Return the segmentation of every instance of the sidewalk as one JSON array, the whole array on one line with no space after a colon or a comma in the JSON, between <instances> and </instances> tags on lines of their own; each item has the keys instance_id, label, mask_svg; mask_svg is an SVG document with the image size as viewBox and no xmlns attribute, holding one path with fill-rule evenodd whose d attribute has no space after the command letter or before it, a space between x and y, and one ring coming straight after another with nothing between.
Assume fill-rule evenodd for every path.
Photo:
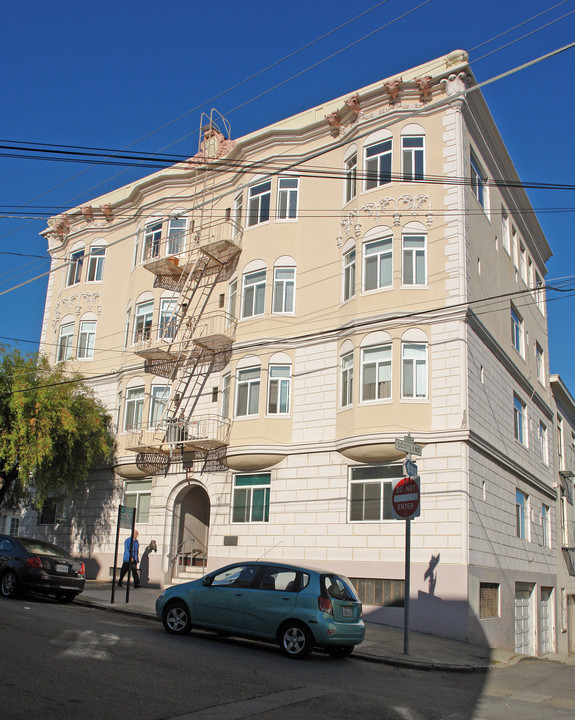
<instances>
[{"instance_id":1,"label":"sidewalk","mask_svg":"<svg viewBox=\"0 0 575 720\"><path fill-rule=\"evenodd\" d=\"M436 670L470 672L483 672L491 668L514 664L527 656L510 652L479 647L464 642L442 638L411 631L409 635L409 655L404 655L404 629L366 622L366 637L364 642L354 650L354 658L423 670ZM130 588L129 602L126 604L126 587L116 588L114 604L111 603L111 582L87 581L83 593L76 598L76 603L135 615L155 618L155 602L161 591L157 588L141 587L137 589ZM575 658L550 654L545 656L544 661L550 660L575 665Z\"/></svg>"}]
</instances>

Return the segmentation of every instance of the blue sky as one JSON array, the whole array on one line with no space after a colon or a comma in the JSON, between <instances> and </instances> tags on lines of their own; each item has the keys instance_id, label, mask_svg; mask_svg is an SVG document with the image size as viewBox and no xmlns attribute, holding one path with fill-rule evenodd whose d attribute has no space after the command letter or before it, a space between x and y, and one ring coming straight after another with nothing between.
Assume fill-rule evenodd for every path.
<instances>
[{"instance_id":1,"label":"blue sky","mask_svg":"<svg viewBox=\"0 0 575 720\"><path fill-rule=\"evenodd\" d=\"M0 46L3 105L0 115L0 144L11 141L117 149L129 147L139 153L164 151L190 156L196 152L200 113L214 107L229 118L233 138L457 49L468 50L476 79L480 83L575 41L575 0L461 2L454 0L356 0L354 4L340 0L291 0L289 4L255 0L240 3L222 0L218 3L99 0L95 3L61 0L57 3L4 3L0 11L3 30ZM76 205L152 171L144 168L123 168L0 157L0 341L35 351L40 335L47 277L39 277L48 270L45 240L39 236L51 207ZM574 184L575 148L572 135L575 101L573 89L574 48L486 87L484 95L523 182ZM548 265L547 283L573 277L568 287L575 287L575 252L571 244L575 214L575 190L529 190L529 195L554 254ZM559 373L575 396L575 337L570 320L575 309L573 292L548 292L551 372Z\"/></svg>"}]
</instances>

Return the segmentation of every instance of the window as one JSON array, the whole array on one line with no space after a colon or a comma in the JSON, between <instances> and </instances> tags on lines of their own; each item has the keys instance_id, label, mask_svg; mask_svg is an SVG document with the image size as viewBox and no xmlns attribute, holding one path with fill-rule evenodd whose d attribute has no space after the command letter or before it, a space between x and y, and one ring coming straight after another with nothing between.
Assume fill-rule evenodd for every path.
<instances>
[{"instance_id":1,"label":"window","mask_svg":"<svg viewBox=\"0 0 575 720\"><path fill-rule=\"evenodd\" d=\"M557 452L559 459L559 470L565 470L564 453L564 440L563 425L563 421L561 416L557 416Z\"/></svg>"},{"instance_id":2,"label":"window","mask_svg":"<svg viewBox=\"0 0 575 720\"><path fill-rule=\"evenodd\" d=\"M264 313L265 293L266 270L255 271L244 275L243 282L242 317L245 318L263 314Z\"/></svg>"},{"instance_id":3,"label":"window","mask_svg":"<svg viewBox=\"0 0 575 720\"><path fill-rule=\"evenodd\" d=\"M344 165L345 187L345 203L349 202L356 196L357 162L357 152L356 152L346 160Z\"/></svg>"},{"instance_id":4,"label":"window","mask_svg":"<svg viewBox=\"0 0 575 720\"><path fill-rule=\"evenodd\" d=\"M236 417L257 415L259 410L259 402L260 376L261 372L260 367L238 370L236 394Z\"/></svg>"},{"instance_id":5,"label":"window","mask_svg":"<svg viewBox=\"0 0 575 720\"><path fill-rule=\"evenodd\" d=\"M123 504L127 507L136 509L135 523L148 523L149 519L149 514L152 485L152 480L142 480L144 481L126 482L124 489L124 500Z\"/></svg>"},{"instance_id":6,"label":"window","mask_svg":"<svg viewBox=\"0 0 575 720\"><path fill-rule=\"evenodd\" d=\"M270 365L269 370L268 405L268 414L289 414L290 408L291 366L287 365Z\"/></svg>"},{"instance_id":7,"label":"window","mask_svg":"<svg viewBox=\"0 0 575 720\"><path fill-rule=\"evenodd\" d=\"M77 356L78 359L93 359L95 346L96 321L81 321L80 326Z\"/></svg>"},{"instance_id":8,"label":"window","mask_svg":"<svg viewBox=\"0 0 575 720\"><path fill-rule=\"evenodd\" d=\"M486 200L485 193L485 186L486 182L483 171L479 163L473 155L471 155L470 166L470 178L471 188L479 203L484 209Z\"/></svg>"},{"instance_id":9,"label":"window","mask_svg":"<svg viewBox=\"0 0 575 720\"><path fill-rule=\"evenodd\" d=\"M540 275L535 271L535 293L536 303L541 313L545 316L545 303L544 284L542 279Z\"/></svg>"},{"instance_id":10,"label":"window","mask_svg":"<svg viewBox=\"0 0 575 720\"><path fill-rule=\"evenodd\" d=\"M62 362L71 359L72 355L72 348L74 328L74 322L63 324L60 328L57 352L57 362Z\"/></svg>"},{"instance_id":11,"label":"window","mask_svg":"<svg viewBox=\"0 0 575 720\"><path fill-rule=\"evenodd\" d=\"M235 279L229 283L228 309L228 313L232 322L236 317L237 290L237 280Z\"/></svg>"},{"instance_id":12,"label":"window","mask_svg":"<svg viewBox=\"0 0 575 720\"><path fill-rule=\"evenodd\" d=\"M45 499L40 514L38 522L40 524L56 524L64 517L64 502L63 498L50 497Z\"/></svg>"},{"instance_id":13,"label":"window","mask_svg":"<svg viewBox=\"0 0 575 720\"><path fill-rule=\"evenodd\" d=\"M106 248L103 246L91 246L89 254L87 276L87 282L101 282L103 278L103 273Z\"/></svg>"},{"instance_id":14,"label":"window","mask_svg":"<svg viewBox=\"0 0 575 720\"><path fill-rule=\"evenodd\" d=\"M234 482L232 516L232 522L268 522L269 518L270 490L271 474L259 474L257 475L235 475Z\"/></svg>"},{"instance_id":15,"label":"window","mask_svg":"<svg viewBox=\"0 0 575 720\"><path fill-rule=\"evenodd\" d=\"M131 310L129 308L126 313L125 325L124 340L124 348L126 348L128 344L129 340L130 332L131 314Z\"/></svg>"},{"instance_id":16,"label":"window","mask_svg":"<svg viewBox=\"0 0 575 720\"><path fill-rule=\"evenodd\" d=\"M422 343L402 343L402 398L427 398L427 345Z\"/></svg>"},{"instance_id":17,"label":"window","mask_svg":"<svg viewBox=\"0 0 575 720\"><path fill-rule=\"evenodd\" d=\"M162 221L158 221L145 227L144 234L143 255L142 260L147 260L158 257L160 252L160 246L162 230Z\"/></svg>"},{"instance_id":18,"label":"window","mask_svg":"<svg viewBox=\"0 0 575 720\"><path fill-rule=\"evenodd\" d=\"M529 516L528 499L528 495L516 489L516 534L518 538L524 539L528 539L528 522Z\"/></svg>"},{"instance_id":19,"label":"window","mask_svg":"<svg viewBox=\"0 0 575 720\"><path fill-rule=\"evenodd\" d=\"M124 429L127 431L139 429L142 427L143 418L144 396L144 387L136 387L127 390L125 404L125 422Z\"/></svg>"},{"instance_id":20,"label":"window","mask_svg":"<svg viewBox=\"0 0 575 720\"><path fill-rule=\"evenodd\" d=\"M228 372L228 374L224 375L222 379L221 406L221 410L222 416L226 419L230 417L230 394L231 380L231 376Z\"/></svg>"},{"instance_id":21,"label":"window","mask_svg":"<svg viewBox=\"0 0 575 720\"><path fill-rule=\"evenodd\" d=\"M520 276L526 285L528 281L527 272L527 265L526 250L524 244L520 241L519 248L519 262Z\"/></svg>"},{"instance_id":22,"label":"window","mask_svg":"<svg viewBox=\"0 0 575 720\"><path fill-rule=\"evenodd\" d=\"M176 255L183 252L185 248L185 238L187 223L187 219L183 217L171 217L168 225L167 252L168 255Z\"/></svg>"},{"instance_id":23,"label":"window","mask_svg":"<svg viewBox=\"0 0 575 720\"><path fill-rule=\"evenodd\" d=\"M364 291L372 290L392 286L392 237L375 240L364 244Z\"/></svg>"},{"instance_id":24,"label":"window","mask_svg":"<svg viewBox=\"0 0 575 720\"><path fill-rule=\"evenodd\" d=\"M524 358L524 331L523 320L521 316L513 305L511 305L511 332L512 344L516 351Z\"/></svg>"},{"instance_id":25,"label":"window","mask_svg":"<svg viewBox=\"0 0 575 720\"><path fill-rule=\"evenodd\" d=\"M550 508L544 504L542 504L541 515L542 542L542 546L550 548L551 546L550 523Z\"/></svg>"},{"instance_id":26,"label":"window","mask_svg":"<svg viewBox=\"0 0 575 720\"><path fill-rule=\"evenodd\" d=\"M248 197L248 227L269 221L270 212L271 180L249 188Z\"/></svg>"},{"instance_id":27,"label":"window","mask_svg":"<svg viewBox=\"0 0 575 720\"><path fill-rule=\"evenodd\" d=\"M295 177L279 177L278 184L277 218L280 220L293 219L297 219L298 205L298 200L299 178Z\"/></svg>"},{"instance_id":28,"label":"window","mask_svg":"<svg viewBox=\"0 0 575 720\"><path fill-rule=\"evenodd\" d=\"M383 399L387 399L391 397L391 344L377 347L362 349L362 401L366 401Z\"/></svg>"},{"instance_id":29,"label":"window","mask_svg":"<svg viewBox=\"0 0 575 720\"><path fill-rule=\"evenodd\" d=\"M538 431L539 455L541 461L546 465L548 465L549 458L548 455L548 434L546 425L540 421Z\"/></svg>"},{"instance_id":30,"label":"window","mask_svg":"<svg viewBox=\"0 0 575 720\"><path fill-rule=\"evenodd\" d=\"M424 179L424 138L420 136L404 136L401 138L402 150L402 177L403 181L415 181Z\"/></svg>"},{"instance_id":31,"label":"window","mask_svg":"<svg viewBox=\"0 0 575 720\"><path fill-rule=\"evenodd\" d=\"M404 607L405 597L405 580L370 578L350 578L356 590L359 600L365 605L388 607Z\"/></svg>"},{"instance_id":32,"label":"window","mask_svg":"<svg viewBox=\"0 0 575 720\"><path fill-rule=\"evenodd\" d=\"M350 488L349 495L350 502L349 511L349 522L379 521L393 518L391 500L392 483L393 479L402 477L403 470L401 465L383 465L381 466L360 466L351 468Z\"/></svg>"},{"instance_id":33,"label":"window","mask_svg":"<svg viewBox=\"0 0 575 720\"><path fill-rule=\"evenodd\" d=\"M293 313L295 305L294 301L295 287L295 268L274 268L274 275L273 304L273 312L278 314Z\"/></svg>"},{"instance_id":34,"label":"window","mask_svg":"<svg viewBox=\"0 0 575 720\"><path fill-rule=\"evenodd\" d=\"M425 236L405 235L403 238L403 272L402 283L405 286L420 285L426 285L427 280L426 275L426 240Z\"/></svg>"},{"instance_id":35,"label":"window","mask_svg":"<svg viewBox=\"0 0 575 720\"><path fill-rule=\"evenodd\" d=\"M544 354L543 350L538 343L535 343L535 350L536 372L538 381L545 387L545 361Z\"/></svg>"},{"instance_id":36,"label":"window","mask_svg":"<svg viewBox=\"0 0 575 720\"><path fill-rule=\"evenodd\" d=\"M517 441L526 446L527 446L526 424L526 406L517 395L514 395L514 436Z\"/></svg>"},{"instance_id":37,"label":"window","mask_svg":"<svg viewBox=\"0 0 575 720\"><path fill-rule=\"evenodd\" d=\"M233 213L233 227L232 232L234 241L238 235L241 231L242 224L243 206L243 193L241 192L234 198Z\"/></svg>"},{"instance_id":38,"label":"window","mask_svg":"<svg viewBox=\"0 0 575 720\"><path fill-rule=\"evenodd\" d=\"M12 516L9 521L8 533L13 536L17 536L19 531L20 519L19 517Z\"/></svg>"},{"instance_id":39,"label":"window","mask_svg":"<svg viewBox=\"0 0 575 720\"><path fill-rule=\"evenodd\" d=\"M151 391L150 406L149 426L153 428L161 425L165 419L165 412L170 394L170 389L169 385L152 385Z\"/></svg>"},{"instance_id":40,"label":"window","mask_svg":"<svg viewBox=\"0 0 575 720\"><path fill-rule=\"evenodd\" d=\"M353 401L353 351L341 357L341 407L347 407L351 405Z\"/></svg>"},{"instance_id":41,"label":"window","mask_svg":"<svg viewBox=\"0 0 575 720\"><path fill-rule=\"evenodd\" d=\"M163 340L170 341L174 339L176 335L177 329L176 302L176 298L162 298L160 306L160 313L158 331L158 340Z\"/></svg>"},{"instance_id":42,"label":"window","mask_svg":"<svg viewBox=\"0 0 575 720\"><path fill-rule=\"evenodd\" d=\"M480 611L479 613L480 619L487 619L500 617L500 587L499 583L480 582Z\"/></svg>"},{"instance_id":43,"label":"window","mask_svg":"<svg viewBox=\"0 0 575 720\"><path fill-rule=\"evenodd\" d=\"M356 263L356 251L355 248L345 254L343 260L344 266L343 279L344 283L343 292L343 298L345 302L355 295L355 285Z\"/></svg>"},{"instance_id":44,"label":"window","mask_svg":"<svg viewBox=\"0 0 575 720\"><path fill-rule=\"evenodd\" d=\"M390 139L373 145L368 146L365 150L365 171L366 175L365 188L367 190L390 183L391 179L392 147L392 140Z\"/></svg>"},{"instance_id":45,"label":"window","mask_svg":"<svg viewBox=\"0 0 575 720\"><path fill-rule=\"evenodd\" d=\"M66 286L71 286L80 282L81 278L84 255L84 248L71 253L66 280Z\"/></svg>"},{"instance_id":46,"label":"window","mask_svg":"<svg viewBox=\"0 0 575 720\"><path fill-rule=\"evenodd\" d=\"M145 302L136 305L134 329L134 336L133 340L135 343L150 340L153 315L153 300Z\"/></svg>"},{"instance_id":47,"label":"window","mask_svg":"<svg viewBox=\"0 0 575 720\"><path fill-rule=\"evenodd\" d=\"M509 218L507 214L502 207L502 236L503 246L507 253L511 256L510 239L510 231Z\"/></svg>"}]
</instances>

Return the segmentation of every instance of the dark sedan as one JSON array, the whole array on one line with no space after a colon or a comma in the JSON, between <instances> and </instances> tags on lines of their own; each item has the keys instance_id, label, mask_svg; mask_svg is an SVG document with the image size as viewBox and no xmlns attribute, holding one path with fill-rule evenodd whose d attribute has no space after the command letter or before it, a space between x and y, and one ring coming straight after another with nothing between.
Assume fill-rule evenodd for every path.
<instances>
[{"instance_id":1,"label":"dark sedan","mask_svg":"<svg viewBox=\"0 0 575 720\"><path fill-rule=\"evenodd\" d=\"M70 602L84 589L85 579L85 567L83 562L73 558L65 551L56 545L42 540L4 535L0 535L0 594L7 599L13 597L22 591L31 591L54 595L59 601Z\"/></svg>"}]
</instances>

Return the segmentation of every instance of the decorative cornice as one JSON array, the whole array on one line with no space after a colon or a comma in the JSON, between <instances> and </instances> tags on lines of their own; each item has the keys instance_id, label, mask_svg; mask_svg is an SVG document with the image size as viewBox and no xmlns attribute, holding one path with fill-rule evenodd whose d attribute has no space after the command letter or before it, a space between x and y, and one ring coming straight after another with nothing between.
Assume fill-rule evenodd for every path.
<instances>
[{"instance_id":1,"label":"decorative cornice","mask_svg":"<svg viewBox=\"0 0 575 720\"><path fill-rule=\"evenodd\" d=\"M420 97L420 101L423 103L429 102L432 98L432 94L433 78L430 76L424 76L416 79L416 83L419 93Z\"/></svg>"},{"instance_id":2,"label":"decorative cornice","mask_svg":"<svg viewBox=\"0 0 575 720\"><path fill-rule=\"evenodd\" d=\"M394 105L399 102L399 96L403 81L401 77L384 84L384 90L388 93L389 97L390 104Z\"/></svg>"},{"instance_id":3,"label":"decorative cornice","mask_svg":"<svg viewBox=\"0 0 575 720\"><path fill-rule=\"evenodd\" d=\"M100 291L86 291L81 293L77 293L69 296L60 298L54 307L54 314L52 322L53 331L56 331L63 315L70 314L81 315L83 311L94 311L100 316L102 308L98 303L102 300Z\"/></svg>"}]
</instances>

